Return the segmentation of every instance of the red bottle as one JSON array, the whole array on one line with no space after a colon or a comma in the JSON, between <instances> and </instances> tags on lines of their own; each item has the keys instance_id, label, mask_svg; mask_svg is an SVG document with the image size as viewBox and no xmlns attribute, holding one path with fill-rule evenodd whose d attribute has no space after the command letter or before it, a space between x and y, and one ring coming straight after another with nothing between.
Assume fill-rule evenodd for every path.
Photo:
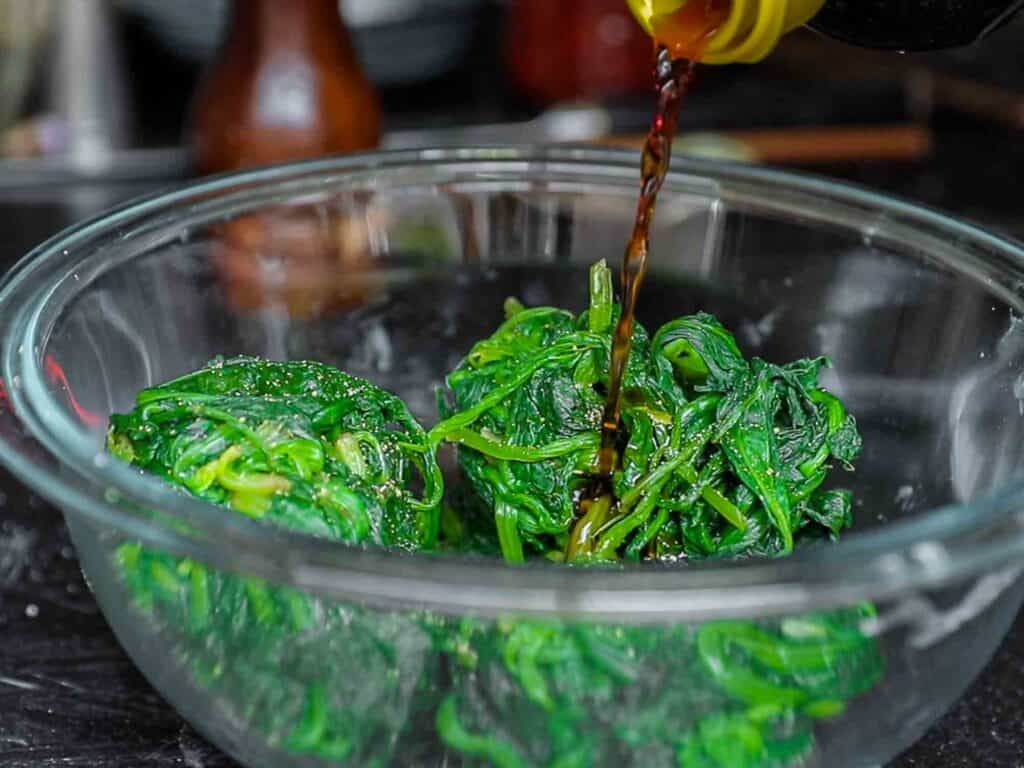
<instances>
[{"instance_id":1,"label":"red bottle","mask_svg":"<svg viewBox=\"0 0 1024 768\"><path fill-rule=\"evenodd\" d=\"M532 98L542 103L617 95L632 92L645 92L650 89L652 64L652 42L632 17L624 0L514 0L510 12L506 42L509 72L515 86Z\"/></svg>"}]
</instances>

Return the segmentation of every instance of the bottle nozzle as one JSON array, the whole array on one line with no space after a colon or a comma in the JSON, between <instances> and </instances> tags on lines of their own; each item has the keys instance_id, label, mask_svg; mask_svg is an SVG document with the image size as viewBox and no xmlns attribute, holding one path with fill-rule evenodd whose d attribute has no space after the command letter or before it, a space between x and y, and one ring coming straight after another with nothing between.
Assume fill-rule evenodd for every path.
<instances>
[{"instance_id":1,"label":"bottle nozzle","mask_svg":"<svg viewBox=\"0 0 1024 768\"><path fill-rule=\"evenodd\" d=\"M773 51L783 35L805 24L819 12L826 0L627 0L632 11L643 27L657 42L670 48L675 55L712 64L753 63L761 60Z\"/></svg>"}]
</instances>

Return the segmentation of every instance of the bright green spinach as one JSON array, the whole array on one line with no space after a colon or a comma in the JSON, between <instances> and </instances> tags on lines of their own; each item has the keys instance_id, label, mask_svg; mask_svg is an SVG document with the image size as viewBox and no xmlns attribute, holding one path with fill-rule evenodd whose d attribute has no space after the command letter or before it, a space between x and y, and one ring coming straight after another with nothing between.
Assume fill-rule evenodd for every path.
<instances>
[{"instance_id":1,"label":"bright green spinach","mask_svg":"<svg viewBox=\"0 0 1024 768\"><path fill-rule=\"evenodd\" d=\"M698 626L630 627L531 621L461 622L442 639L453 671L453 685L438 710L437 729L446 743L470 759L470 764L520 768L546 766L581 768L596 765L677 765L683 768L748 768L792 765L814 748L813 723L839 715L852 698L871 689L879 681L883 668L876 644L860 630L861 621L873 615L869 605L775 622L715 622Z\"/></svg>"},{"instance_id":2,"label":"bright green spinach","mask_svg":"<svg viewBox=\"0 0 1024 768\"><path fill-rule=\"evenodd\" d=\"M431 443L456 442L464 475L491 511L505 559L518 562L533 554L567 560L664 559L788 554L797 539L837 535L851 523L851 493L821 488L834 462L850 468L862 445L855 423L840 401L817 384L824 358L779 365L744 358L731 334L707 313L681 318L662 326L652 338L637 324L623 388L621 466L612 479L612 503L590 504L581 516L579 500L593 484L614 322L620 308L611 301L611 273L602 262L592 267L590 308L578 317L553 307L524 308L515 300L506 304L507 321L490 337L479 342L448 378L439 399L444 420L430 431Z\"/></svg>"},{"instance_id":3,"label":"bright green spinach","mask_svg":"<svg viewBox=\"0 0 1024 768\"><path fill-rule=\"evenodd\" d=\"M112 416L108 444L113 454L159 476L201 498L295 530L352 543L369 543L413 550L433 547L437 540L443 482L434 451L422 429L399 398L363 380L316 362L274 362L248 358L216 361L202 370L140 393L132 413Z\"/></svg>"},{"instance_id":4,"label":"bright green spinach","mask_svg":"<svg viewBox=\"0 0 1024 768\"><path fill-rule=\"evenodd\" d=\"M732 336L709 314L679 318L650 335L638 325L625 383L619 468L601 500L579 503L593 482L613 325L619 313L608 268L601 262L590 271L591 306L579 317L560 309L506 302L507 321L452 371L438 400L443 420L428 433L414 421L401 399L319 362L277 363L249 358L219 360L190 375L140 393L133 412L111 417L110 451L190 493L239 513L340 542L430 551L442 548L493 554L518 563L536 557L584 563L787 554L800 540L838 536L851 522L850 493L823 488L831 465L850 466L861 448L857 427L840 402L817 384L823 358L778 366L743 356ZM302 592L214 569L128 542L116 550L119 569L137 607L174 640L176 655L224 709L281 750L346 765L398 765L446 752L452 765L569 768L633 764L687 768L750 768L795 765L814 749L814 722L839 715L849 701L876 685L884 670L879 648L861 629L870 605L778 621L639 627L518 619L492 621L410 612L382 612L320 600ZM435 452L444 443L456 445L464 481L444 493Z\"/></svg>"}]
</instances>

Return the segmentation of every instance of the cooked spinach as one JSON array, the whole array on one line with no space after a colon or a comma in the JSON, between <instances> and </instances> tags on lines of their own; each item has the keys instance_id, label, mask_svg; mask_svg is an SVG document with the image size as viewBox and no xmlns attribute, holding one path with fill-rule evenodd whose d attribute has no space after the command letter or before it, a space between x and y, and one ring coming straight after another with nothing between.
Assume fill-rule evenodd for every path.
<instances>
[{"instance_id":1,"label":"cooked spinach","mask_svg":"<svg viewBox=\"0 0 1024 768\"><path fill-rule=\"evenodd\" d=\"M314 598L301 591L214 569L192 559L178 558L129 541L117 548L117 564L137 609L143 612L149 634L158 631L167 644L168 659L188 670L187 678L220 713L260 734L271 747L299 755L310 755L343 765L387 767L408 725L428 716L417 712L416 688L428 677L425 665L437 662L430 635L416 618L396 612L381 612ZM167 669L177 676L178 670L168 664Z\"/></svg>"},{"instance_id":2,"label":"cooked spinach","mask_svg":"<svg viewBox=\"0 0 1024 768\"><path fill-rule=\"evenodd\" d=\"M437 728L444 742L471 760L469 764L519 768L538 766L649 765L688 768L746 768L793 765L813 748L813 722L840 714L848 701L876 685L883 669L876 643L861 632L860 623L873 613L869 605L844 610L775 622L712 622L700 626L640 627L600 626L522 620L491 622L464 620L443 639L453 667L453 685L437 711Z\"/></svg>"},{"instance_id":3,"label":"cooked spinach","mask_svg":"<svg viewBox=\"0 0 1024 768\"><path fill-rule=\"evenodd\" d=\"M788 554L798 540L837 535L851 523L851 493L822 487L834 462L850 469L862 446L856 424L839 400L818 385L819 373L828 361L822 358L780 365L744 358L731 334L708 313L682 317L661 327L652 337L637 324L623 388L621 462L611 482L611 498L581 506L595 475L613 329L620 308L612 300L611 273L603 262L592 267L590 307L580 315L549 307L526 308L512 299L506 305L507 320L492 336L477 343L448 378L438 400L444 419L428 433L432 443L457 442L462 473L491 511L504 558L518 563L533 554L563 560L668 559Z\"/></svg>"},{"instance_id":4,"label":"cooked spinach","mask_svg":"<svg viewBox=\"0 0 1024 768\"><path fill-rule=\"evenodd\" d=\"M274 362L248 358L215 361L204 369L139 393L132 413L112 416L107 445L115 455L161 477L201 498L295 530L352 543L369 543L413 550L433 547L437 540L443 482L434 451L423 430L400 399L370 383L317 362Z\"/></svg>"},{"instance_id":5,"label":"cooked spinach","mask_svg":"<svg viewBox=\"0 0 1024 768\"><path fill-rule=\"evenodd\" d=\"M824 358L778 366L742 355L733 337L709 314L682 317L652 335L638 325L626 378L619 467L601 497L591 499L613 326L619 312L605 264L590 270L590 307L581 314L507 301L505 324L472 348L438 395L442 422L426 432L394 394L317 362L277 363L249 358L215 361L198 372L141 392L131 413L113 416L107 445L114 454L192 494L238 513L339 542L433 552L444 547L520 562L539 557L581 563L785 555L802 540L837 537L851 522L851 494L822 485L834 463L849 468L861 448L856 424L840 402L817 383ZM878 645L860 629L870 605L787 619L651 627L586 624L510 617L496 621L415 612L379 611L332 602L127 542L117 549L117 566L136 606L172 639L176 656L221 708L281 750L346 765L405 765L446 755L451 765L568 768L633 764L687 768L747 768L797 765L814 747L814 722L839 715L850 700L876 685L884 669ZM436 456L442 443L456 446L464 481L445 491Z\"/></svg>"},{"instance_id":6,"label":"cooked spinach","mask_svg":"<svg viewBox=\"0 0 1024 768\"><path fill-rule=\"evenodd\" d=\"M165 479L187 492L240 513L306 533L353 544L375 544L415 551L436 547L443 484L433 449L401 400L370 383L314 362L279 363L248 358L215 361L204 369L139 393L133 412L112 416L107 445L115 455ZM192 560L177 558L128 542L117 548L118 564L136 605L179 641L174 651L194 672L195 681L211 692L236 716L264 734L273 747L361 765L386 765L405 723L415 720L413 691L432 657L428 633L410 617L321 601L299 591L212 569Z\"/></svg>"}]
</instances>

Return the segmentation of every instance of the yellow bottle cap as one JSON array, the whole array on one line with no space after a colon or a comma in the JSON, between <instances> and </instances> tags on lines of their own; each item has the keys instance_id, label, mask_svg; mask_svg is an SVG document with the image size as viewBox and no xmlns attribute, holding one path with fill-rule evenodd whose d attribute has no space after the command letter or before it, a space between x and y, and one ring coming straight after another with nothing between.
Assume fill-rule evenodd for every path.
<instances>
[{"instance_id":1,"label":"yellow bottle cap","mask_svg":"<svg viewBox=\"0 0 1024 768\"><path fill-rule=\"evenodd\" d=\"M819 12L826 0L731 0L731 7L725 19L711 34L700 57L701 62L710 64L753 63L761 60L773 51L783 35L805 24ZM709 2L709 0L626 0L632 11L646 31L660 43L671 46L676 42L666 36L666 30L672 29L672 25L664 23L689 3ZM703 30L693 30L699 35Z\"/></svg>"}]
</instances>

